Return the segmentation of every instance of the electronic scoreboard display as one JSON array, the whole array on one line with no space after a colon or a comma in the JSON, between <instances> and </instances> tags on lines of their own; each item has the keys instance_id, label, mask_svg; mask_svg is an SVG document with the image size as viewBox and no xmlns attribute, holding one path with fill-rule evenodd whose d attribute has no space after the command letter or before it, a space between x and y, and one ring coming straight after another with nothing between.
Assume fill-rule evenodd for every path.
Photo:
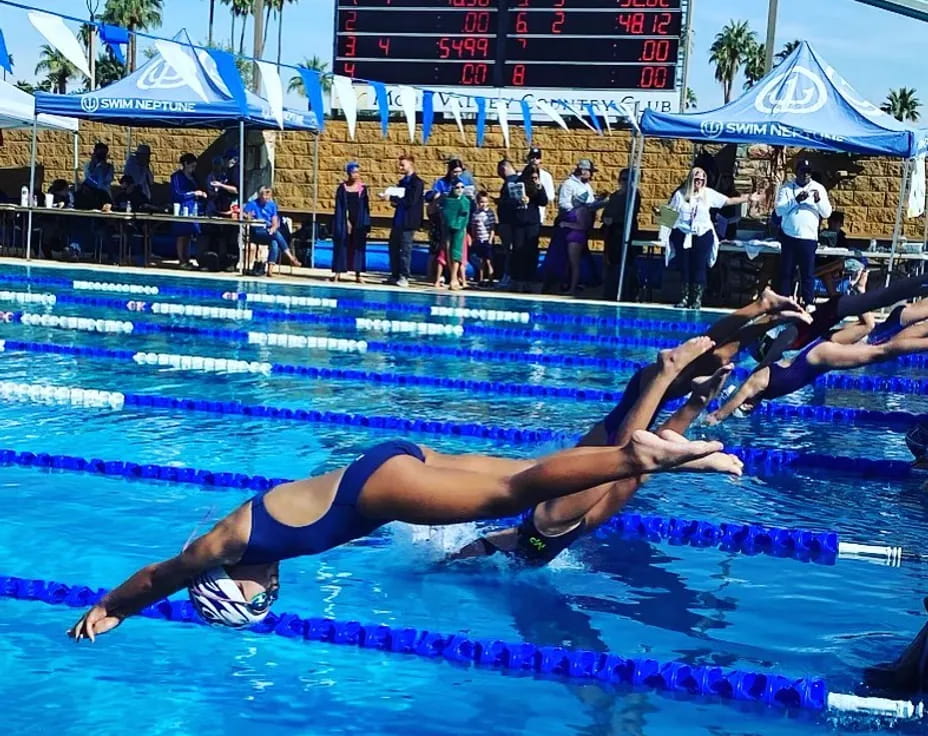
<instances>
[{"instance_id":1,"label":"electronic scoreboard display","mask_svg":"<svg viewBox=\"0 0 928 736\"><path fill-rule=\"evenodd\" d=\"M684 23L681 0L337 0L334 73L395 84L442 87L553 88L659 91L674 91Z\"/></svg>"}]
</instances>

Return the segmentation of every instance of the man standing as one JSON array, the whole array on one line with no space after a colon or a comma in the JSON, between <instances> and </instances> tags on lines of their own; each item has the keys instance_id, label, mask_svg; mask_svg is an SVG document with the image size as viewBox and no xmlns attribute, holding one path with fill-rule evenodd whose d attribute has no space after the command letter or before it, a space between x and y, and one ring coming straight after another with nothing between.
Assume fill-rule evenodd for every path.
<instances>
[{"instance_id":1,"label":"man standing","mask_svg":"<svg viewBox=\"0 0 928 736\"><path fill-rule=\"evenodd\" d=\"M502 256L502 265L498 261L494 266L494 270L502 275L498 283L499 288L507 288L511 282L510 271L513 233L516 211L520 203L519 199L516 195L516 188L518 184L518 176L512 163L508 159L503 159L498 163L497 170L498 175L502 182L499 197L497 201L497 233L499 237Z\"/></svg>"},{"instance_id":2,"label":"man standing","mask_svg":"<svg viewBox=\"0 0 928 736\"><path fill-rule=\"evenodd\" d=\"M811 179L812 168L808 160L802 158L797 162L794 180L782 186L776 199L775 212L781 219L781 261L778 293L792 295L794 270L798 266L800 274L800 301L805 307L814 302L814 265L821 219L831 216L832 208L825 187Z\"/></svg>"},{"instance_id":3,"label":"man standing","mask_svg":"<svg viewBox=\"0 0 928 736\"><path fill-rule=\"evenodd\" d=\"M558 202L559 214L563 215L572 211L579 206L586 205L594 205L595 194L590 183L593 174L596 170L590 159L584 158L579 160L573 174L564 181L559 189Z\"/></svg>"},{"instance_id":4,"label":"man standing","mask_svg":"<svg viewBox=\"0 0 928 736\"><path fill-rule=\"evenodd\" d=\"M399 167L402 177L397 186L404 193L389 197L391 205L395 208L390 235L389 249L391 276L386 282L402 287L408 287L409 283L412 249L415 232L422 226L424 199L424 184L421 178L416 174L414 157L409 154L403 154L398 158ZM381 194L382 199L387 195Z\"/></svg>"},{"instance_id":5,"label":"man standing","mask_svg":"<svg viewBox=\"0 0 928 736\"><path fill-rule=\"evenodd\" d=\"M545 192L549 203L554 202L556 193L553 178L550 172L543 168L541 163L542 159L542 150L536 147L532 147L529 151L527 157L527 163L539 167L539 182L542 188ZM541 223L543 225L547 224L546 216L547 206L539 207Z\"/></svg>"}]
</instances>

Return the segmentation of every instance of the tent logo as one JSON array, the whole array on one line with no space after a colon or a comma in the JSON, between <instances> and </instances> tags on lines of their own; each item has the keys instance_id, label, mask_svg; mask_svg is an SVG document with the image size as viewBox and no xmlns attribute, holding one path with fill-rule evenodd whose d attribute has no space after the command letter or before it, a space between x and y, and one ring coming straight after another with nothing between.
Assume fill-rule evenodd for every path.
<instances>
[{"instance_id":1,"label":"tent logo","mask_svg":"<svg viewBox=\"0 0 928 736\"><path fill-rule=\"evenodd\" d=\"M87 95L81 96L80 102L82 110L90 114L96 113L100 106L99 98Z\"/></svg>"},{"instance_id":2,"label":"tent logo","mask_svg":"<svg viewBox=\"0 0 928 736\"><path fill-rule=\"evenodd\" d=\"M155 58L148 66L144 68L136 81L136 85L140 90L159 89L172 89L187 86L182 76L175 71L163 58Z\"/></svg>"},{"instance_id":3,"label":"tent logo","mask_svg":"<svg viewBox=\"0 0 928 736\"><path fill-rule=\"evenodd\" d=\"M723 133L724 126L722 122L713 120L707 120L700 123L700 132L706 137L712 139L719 137Z\"/></svg>"},{"instance_id":4,"label":"tent logo","mask_svg":"<svg viewBox=\"0 0 928 736\"><path fill-rule=\"evenodd\" d=\"M824 83L818 75L802 66L798 65L784 73L776 75L765 84L753 102L757 112L768 114L790 113L795 114L811 114L823 108L827 101L827 91Z\"/></svg>"}]
</instances>

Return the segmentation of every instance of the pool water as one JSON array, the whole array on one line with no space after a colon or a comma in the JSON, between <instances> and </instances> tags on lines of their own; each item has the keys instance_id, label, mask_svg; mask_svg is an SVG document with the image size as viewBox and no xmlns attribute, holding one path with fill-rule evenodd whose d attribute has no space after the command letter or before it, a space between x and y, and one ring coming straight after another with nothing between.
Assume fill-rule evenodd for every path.
<instances>
[{"instance_id":1,"label":"pool water","mask_svg":"<svg viewBox=\"0 0 928 736\"><path fill-rule=\"evenodd\" d=\"M896 569L850 560L831 566L610 538L583 540L546 570L521 570L497 560L446 565L440 557L475 534L473 524L428 531L392 524L368 540L281 565L282 596L277 608L301 614L591 650L790 675L826 677L831 691L853 692L863 666L892 659L923 623L924 573L916 562ZM0 666L6 726L13 733L111 731L128 726L143 734L275 733L376 734L779 734L918 729L858 717L803 713L493 671L389 653L135 618L90 646L73 646L64 635L79 610L0 598ZM146 563L174 555L203 518L218 518L248 498L248 492L3 466L0 477L0 573L109 588ZM32 400L1 400L0 447L292 478L337 468L391 432L355 426L163 409L77 407ZM3 381L318 410L580 433L612 407L601 401L285 375L209 373L93 357L8 350L0 354ZM628 510L669 516L838 530L844 540L920 549L928 534L923 478L864 478L836 466L740 478L657 475L642 488ZM0 340L358 369L371 372L616 390L632 371L383 352L344 353L262 345L178 333L104 334L14 323L0 324ZM658 332L613 325L587 327L550 322L515 325L339 307L334 314L609 335L682 340L711 316L623 307L333 288L68 270L5 265L0 268L3 290L234 307L233 303L199 297L122 295L48 286L42 279L78 279L416 304L690 322L693 328ZM446 336L380 335L342 327L157 315L89 305L3 303L0 309L158 324L299 334L525 353L650 360L655 349L557 341L527 334ZM902 435L877 424L842 425L760 417L694 430L694 436L718 436L728 444L873 458L907 458ZM548 452L559 445L422 432L410 438L446 452L485 452L520 458ZM814 388L789 401L928 412L926 397ZM919 376L917 366L873 367L871 374ZM294 306L293 312L332 314L332 310Z\"/></svg>"}]
</instances>

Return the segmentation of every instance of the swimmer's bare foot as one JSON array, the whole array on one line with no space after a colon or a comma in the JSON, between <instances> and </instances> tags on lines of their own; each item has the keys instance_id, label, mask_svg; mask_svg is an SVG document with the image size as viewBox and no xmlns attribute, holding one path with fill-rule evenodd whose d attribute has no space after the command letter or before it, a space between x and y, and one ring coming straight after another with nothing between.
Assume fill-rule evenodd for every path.
<instances>
[{"instance_id":1,"label":"swimmer's bare foot","mask_svg":"<svg viewBox=\"0 0 928 736\"><path fill-rule=\"evenodd\" d=\"M778 313L775 320L772 321L771 324L781 324L796 321L800 321L810 325L814 319L809 312L801 309L795 310L789 309L791 310L784 310Z\"/></svg>"},{"instance_id":2,"label":"swimmer's bare foot","mask_svg":"<svg viewBox=\"0 0 928 736\"><path fill-rule=\"evenodd\" d=\"M739 477L743 475L743 462L737 457L728 453L718 452L702 458L684 463L673 469L677 472L713 472L722 473Z\"/></svg>"},{"instance_id":3,"label":"swimmer's bare foot","mask_svg":"<svg viewBox=\"0 0 928 736\"><path fill-rule=\"evenodd\" d=\"M708 405L721 391L734 369L734 365L730 363L716 370L712 376L696 378L692 383L692 389L689 401L694 403L698 403L702 406Z\"/></svg>"},{"instance_id":4,"label":"swimmer's bare foot","mask_svg":"<svg viewBox=\"0 0 928 736\"><path fill-rule=\"evenodd\" d=\"M765 312L771 313L780 312L787 310L796 311L803 311L797 301L793 298L780 295L773 291L770 287L766 287L761 293L758 298L758 302Z\"/></svg>"},{"instance_id":5,"label":"swimmer's bare foot","mask_svg":"<svg viewBox=\"0 0 928 736\"><path fill-rule=\"evenodd\" d=\"M662 373L675 376L679 375L689 364L715 347L715 342L707 336L699 336L690 339L673 349L667 349L659 351L657 359L657 366Z\"/></svg>"},{"instance_id":6,"label":"swimmer's bare foot","mask_svg":"<svg viewBox=\"0 0 928 736\"><path fill-rule=\"evenodd\" d=\"M720 442L710 441L694 441L670 442L652 433L642 430L634 430L627 448L631 454L631 460L640 467L640 474L670 470L687 463L719 453L724 448Z\"/></svg>"}]
</instances>

